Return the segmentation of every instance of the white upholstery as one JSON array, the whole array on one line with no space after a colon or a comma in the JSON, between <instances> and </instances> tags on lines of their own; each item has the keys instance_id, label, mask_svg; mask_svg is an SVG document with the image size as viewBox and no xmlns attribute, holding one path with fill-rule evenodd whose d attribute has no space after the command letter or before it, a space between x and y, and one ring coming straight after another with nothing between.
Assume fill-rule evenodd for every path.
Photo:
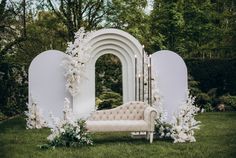
<instances>
[{"instance_id":1,"label":"white upholstery","mask_svg":"<svg viewBox=\"0 0 236 158\"><path fill-rule=\"evenodd\" d=\"M130 102L122 105L116 108L108 110L103 110L94 112L86 122L86 124L88 131L93 132L102 132L123 131L133 131L131 132L140 131L149 133L150 137L150 142L152 142L154 127L155 120L157 113L155 109L151 107L147 104L143 102L140 102L136 101L134 102Z\"/></svg>"},{"instance_id":2,"label":"white upholstery","mask_svg":"<svg viewBox=\"0 0 236 158\"><path fill-rule=\"evenodd\" d=\"M146 131L148 124L143 120L104 120L100 121L87 121L87 125L89 129L89 131L103 132L120 131Z\"/></svg>"}]
</instances>

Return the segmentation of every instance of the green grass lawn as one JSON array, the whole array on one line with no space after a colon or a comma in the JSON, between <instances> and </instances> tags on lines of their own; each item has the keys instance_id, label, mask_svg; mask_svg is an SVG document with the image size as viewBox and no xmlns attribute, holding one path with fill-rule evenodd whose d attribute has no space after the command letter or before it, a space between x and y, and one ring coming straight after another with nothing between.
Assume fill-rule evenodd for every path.
<instances>
[{"instance_id":1,"label":"green grass lawn","mask_svg":"<svg viewBox=\"0 0 236 158\"><path fill-rule=\"evenodd\" d=\"M195 157L202 157L206 158L213 157L223 157L227 158L232 157L236 157L236 112L226 112L224 113L207 113L201 114L196 118L202 122L201 129L196 132L196 136L197 142L193 143L174 144L170 141L158 140L154 140L153 144L149 144L148 140L142 139L132 139L129 133L101 133L93 135L94 141L94 146L78 148L59 148L46 150L40 149L37 145L44 144L50 131L48 129L34 130L25 130L25 121L23 117L19 117L6 121L0 123L0 158L67 158L73 157L84 158L88 158L92 157L99 158L124 158L131 157L135 158L168 157L179 157L184 158Z\"/></svg>"}]
</instances>

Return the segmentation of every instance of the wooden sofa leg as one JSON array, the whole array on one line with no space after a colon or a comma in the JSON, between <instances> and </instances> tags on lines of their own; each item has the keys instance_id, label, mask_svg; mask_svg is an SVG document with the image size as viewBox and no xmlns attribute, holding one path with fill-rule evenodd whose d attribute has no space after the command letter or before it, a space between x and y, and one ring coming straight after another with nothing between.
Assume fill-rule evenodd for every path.
<instances>
[{"instance_id":1,"label":"wooden sofa leg","mask_svg":"<svg viewBox=\"0 0 236 158\"><path fill-rule=\"evenodd\" d=\"M150 134L147 130L146 135L146 139L149 140L150 136L149 138L149 134Z\"/></svg>"},{"instance_id":2,"label":"wooden sofa leg","mask_svg":"<svg viewBox=\"0 0 236 158\"><path fill-rule=\"evenodd\" d=\"M150 132L150 143L154 142L153 141L153 132Z\"/></svg>"}]
</instances>

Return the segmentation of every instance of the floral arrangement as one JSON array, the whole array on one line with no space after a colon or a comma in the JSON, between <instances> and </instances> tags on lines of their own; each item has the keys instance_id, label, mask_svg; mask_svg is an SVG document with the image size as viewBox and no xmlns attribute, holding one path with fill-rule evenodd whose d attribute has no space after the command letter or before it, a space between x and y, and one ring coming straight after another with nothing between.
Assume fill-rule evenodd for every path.
<instances>
[{"instance_id":1,"label":"floral arrangement","mask_svg":"<svg viewBox=\"0 0 236 158\"><path fill-rule=\"evenodd\" d=\"M47 145L40 146L43 148L45 147L55 147L59 146L74 147L85 145L92 145L93 143L90 135L87 131L86 126L86 124L84 120L79 120L75 121L72 110L69 105L70 103L68 99L65 99L65 103L63 111L64 115L64 118L60 120L61 119L55 118L51 113L51 117L53 122L53 128L51 128L51 133L47 138L49 142Z\"/></svg>"},{"instance_id":2,"label":"floral arrangement","mask_svg":"<svg viewBox=\"0 0 236 158\"><path fill-rule=\"evenodd\" d=\"M152 97L153 106L157 109L158 113L155 123L155 133L156 137L161 138L165 138L169 139L171 134L171 125L167 123L166 124L167 113L164 111L163 106L163 99L161 95L158 87L156 83L157 83L157 78L155 77L154 76L154 81L156 81L152 83L152 88L153 92Z\"/></svg>"},{"instance_id":3,"label":"floral arrangement","mask_svg":"<svg viewBox=\"0 0 236 158\"><path fill-rule=\"evenodd\" d=\"M75 39L74 43L70 42L69 41L68 46L65 53L69 55L63 60L63 66L65 67L66 87L69 92L73 97L79 93L79 86L78 86L81 81L82 78L86 76L83 75L86 67L86 63L89 61L90 57L89 53L87 52L91 49L90 48L88 40L89 41L91 37L91 32L88 32L86 33L83 27L76 32L74 37Z\"/></svg>"},{"instance_id":4,"label":"floral arrangement","mask_svg":"<svg viewBox=\"0 0 236 158\"><path fill-rule=\"evenodd\" d=\"M157 110L159 112L155 123L155 131L156 137L160 138L173 139L174 143L191 142L195 142L196 140L194 136L194 130L199 128L200 121L196 121L194 117L198 112L199 108L195 106L194 107L195 97L192 97L189 93L189 91L187 91L187 99L185 103L184 102L180 108L180 111L177 116L174 117L174 123L170 124L166 122L166 113L163 108L162 99L158 87L154 84L157 82L154 82L153 85L152 89L154 90L153 95L153 104L154 106ZM156 80L156 78L153 79Z\"/></svg>"},{"instance_id":5,"label":"floral arrangement","mask_svg":"<svg viewBox=\"0 0 236 158\"><path fill-rule=\"evenodd\" d=\"M161 139L163 138L167 139L171 139L171 130L172 126L169 124L165 122L160 120L161 119L156 119L155 126L155 135L157 138L161 138Z\"/></svg>"},{"instance_id":6,"label":"floral arrangement","mask_svg":"<svg viewBox=\"0 0 236 158\"><path fill-rule=\"evenodd\" d=\"M195 97L193 97L189 94L189 90L187 93L187 101L180 107L180 111L178 115L175 117L174 118L175 120L173 124L172 125L171 134L171 138L173 138L175 143L180 142L178 143L187 142L195 142L196 140L194 136L194 130L199 128L200 121L196 121L194 117L199 111L199 108L195 106L194 105Z\"/></svg>"},{"instance_id":7,"label":"floral arrangement","mask_svg":"<svg viewBox=\"0 0 236 158\"><path fill-rule=\"evenodd\" d=\"M37 104L31 96L31 102L32 102L31 104L27 104L28 110L29 111L25 111L26 117L27 115L26 122L27 122L26 127L28 129L39 129L45 127L47 127L47 124L42 115L42 114L41 110L37 107Z\"/></svg>"}]
</instances>

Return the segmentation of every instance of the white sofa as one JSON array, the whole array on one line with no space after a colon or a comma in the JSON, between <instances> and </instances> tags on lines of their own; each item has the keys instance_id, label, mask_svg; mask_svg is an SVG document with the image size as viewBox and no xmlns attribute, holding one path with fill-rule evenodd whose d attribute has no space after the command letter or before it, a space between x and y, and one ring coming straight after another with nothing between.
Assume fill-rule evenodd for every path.
<instances>
[{"instance_id":1,"label":"white sofa","mask_svg":"<svg viewBox=\"0 0 236 158\"><path fill-rule=\"evenodd\" d=\"M142 132L146 132L147 134L147 138L150 138L150 143L152 143L153 139L153 135L154 129L155 119L157 115L157 111L152 107L145 103L143 102L135 101L133 102L129 102L118 107L113 109L96 111L97 112L92 113L88 120L86 121L86 125L89 132L110 132L121 131Z\"/></svg>"}]
</instances>

